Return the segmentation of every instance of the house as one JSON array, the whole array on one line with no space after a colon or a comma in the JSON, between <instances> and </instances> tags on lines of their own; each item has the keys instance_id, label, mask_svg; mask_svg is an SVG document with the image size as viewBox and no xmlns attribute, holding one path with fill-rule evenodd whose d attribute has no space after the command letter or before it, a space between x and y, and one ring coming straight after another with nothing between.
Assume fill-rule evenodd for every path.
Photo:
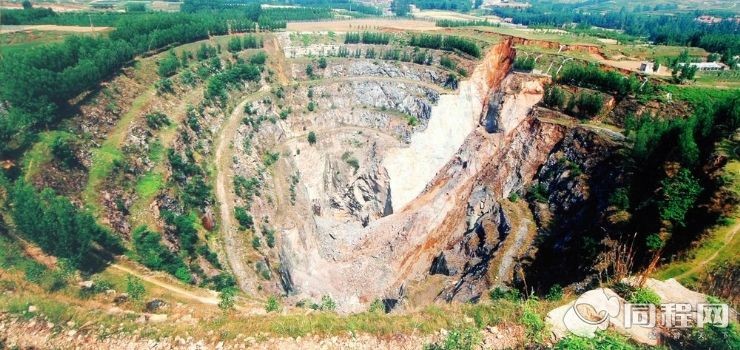
<instances>
[{"instance_id":1,"label":"house","mask_svg":"<svg viewBox=\"0 0 740 350\"><path fill-rule=\"evenodd\" d=\"M639 71L644 73L651 74L655 72L656 70L653 62L649 62L645 61L640 64Z\"/></svg>"},{"instance_id":2,"label":"house","mask_svg":"<svg viewBox=\"0 0 740 350\"><path fill-rule=\"evenodd\" d=\"M704 15L697 17L695 20L701 23L707 24L711 24L720 23L722 20L722 18L711 16L705 15Z\"/></svg>"},{"instance_id":3,"label":"house","mask_svg":"<svg viewBox=\"0 0 740 350\"><path fill-rule=\"evenodd\" d=\"M715 62L692 62L694 63L689 63L688 62L689 66L696 67L698 71L720 71L724 70L728 67L727 66L721 63ZM683 66L687 63L678 63L677 67L678 66Z\"/></svg>"}]
</instances>

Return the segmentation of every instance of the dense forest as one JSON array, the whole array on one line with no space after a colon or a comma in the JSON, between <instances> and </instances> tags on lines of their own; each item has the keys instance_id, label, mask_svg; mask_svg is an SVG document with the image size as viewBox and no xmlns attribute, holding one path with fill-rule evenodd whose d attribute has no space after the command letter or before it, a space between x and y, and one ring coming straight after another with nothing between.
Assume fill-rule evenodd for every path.
<instances>
[{"instance_id":1,"label":"dense forest","mask_svg":"<svg viewBox=\"0 0 740 350\"><path fill-rule=\"evenodd\" d=\"M581 10L582 3L567 4L544 2L538 2L524 9L497 7L492 10L497 16L512 18L515 23L531 26L537 26L560 27L574 23L584 26L594 26L603 28L623 30L626 34L639 37L644 37L657 44L683 45L688 46L700 47L712 52L724 53L728 51L735 54L740 53L740 42L737 37L740 26L736 21L728 20L709 25L698 22L695 18L706 13L701 12L681 13L669 16L643 13L640 8L631 10L623 8L619 11L596 12Z\"/></svg>"},{"instance_id":2,"label":"dense forest","mask_svg":"<svg viewBox=\"0 0 740 350\"><path fill-rule=\"evenodd\" d=\"M10 53L0 61L0 80L5 82L0 89L0 98L5 104L4 113L6 117L0 119L0 157L15 156L32 141L36 130L47 127L60 119L69 108L68 101L83 92L92 89L102 80L132 60L134 56L174 45L200 40L212 35L222 35L230 32L254 31L258 23L261 30L283 28L287 20L298 20L330 18L333 14L329 8L283 9L261 9L259 5L248 2L228 3L242 5L229 10L211 11L226 3L209 1L189 0L183 4L184 13L175 14L147 13L130 14L120 13L81 13L58 13L45 9L28 9L2 11L2 23L27 24L37 24L41 23L60 24L89 25L90 21L98 25L112 25L117 28L106 38L83 38L73 37L61 43L47 45L27 50Z\"/></svg>"}]
</instances>

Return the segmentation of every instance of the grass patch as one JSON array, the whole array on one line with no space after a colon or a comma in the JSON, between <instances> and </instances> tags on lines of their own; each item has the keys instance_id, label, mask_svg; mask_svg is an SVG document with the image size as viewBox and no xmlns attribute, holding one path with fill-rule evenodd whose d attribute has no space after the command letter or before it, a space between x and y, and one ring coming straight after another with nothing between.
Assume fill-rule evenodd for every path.
<instances>
[{"instance_id":1,"label":"grass patch","mask_svg":"<svg viewBox=\"0 0 740 350\"><path fill-rule=\"evenodd\" d=\"M63 41L70 36L106 35L108 35L101 32L93 34L86 32L45 31L33 30L29 31L19 31L11 33L0 34L0 55L5 55L14 52L23 51L43 45L51 43L58 43Z\"/></svg>"},{"instance_id":2,"label":"grass patch","mask_svg":"<svg viewBox=\"0 0 740 350\"><path fill-rule=\"evenodd\" d=\"M143 198L151 198L162 188L164 184L164 180L162 175L158 173L154 172L150 172L139 179L136 185L136 190L137 194Z\"/></svg>"},{"instance_id":3,"label":"grass patch","mask_svg":"<svg viewBox=\"0 0 740 350\"><path fill-rule=\"evenodd\" d=\"M152 87L134 100L129 110L119 121L100 148L92 149L92 161L87 185L82 197L86 205L92 209L93 213L97 215L99 211L98 194L99 196L98 188L111 172L116 161L120 161L123 157L123 153L119 148L126 135L129 126L140 113L146 104L154 95L154 89Z\"/></svg>"},{"instance_id":4,"label":"grass patch","mask_svg":"<svg viewBox=\"0 0 740 350\"><path fill-rule=\"evenodd\" d=\"M695 106L701 105L708 102L713 102L723 100L728 100L737 94L737 90L731 89L718 89L710 87L686 86L670 85L666 85L661 87L664 91L671 93L672 99L685 101Z\"/></svg>"},{"instance_id":5,"label":"grass patch","mask_svg":"<svg viewBox=\"0 0 740 350\"><path fill-rule=\"evenodd\" d=\"M60 136L72 136L68 133L63 131L50 131L48 132L40 133L38 142L36 142L32 148L26 152L23 158L23 167L26 181L29 181L36 174L41 171L42 166L53 159L53 155L51 153L51 145L54 140L55 139Z\"/></svg>"}]
</instances>

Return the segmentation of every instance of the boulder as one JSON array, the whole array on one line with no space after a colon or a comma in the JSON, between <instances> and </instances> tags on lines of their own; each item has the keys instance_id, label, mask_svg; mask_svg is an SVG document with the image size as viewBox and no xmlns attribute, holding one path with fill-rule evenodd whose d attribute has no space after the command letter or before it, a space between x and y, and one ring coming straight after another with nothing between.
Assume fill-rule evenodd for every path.
<instances>
[{"instance_id":1,"label":"boulder","mask_svg":"<svg viewBox=\"0 0 740 350\"><path fill-rule=\"evenodd\" d=\"M127 302L129 298L129 295L126 293L122 293L114 297L113 301L117 304L121 304Z\"/></svg>"},{"instance_id":2,"label":"boulder","mask_svg":"<svg viewBox=\"0 0 740 350\"><path fill-rule=\"evenodd\" d=\"M590 338L594 337L599 330L613 329L637 342L653 346L658 344L658 328L635 325L625 327L625 301L613 291L607 288L601 288L585 292L576 300L553 310L548 313L546 321L550 326L553 337L558 340L570 334Z\"/></svg>"},{"instance_id":3,"label":"boulder","mask_svg":"<svg viewBox=\"0 0 740 350\"><path fill-rule=\"evenodd\" d=\"M154 299L146 303L146 309L148 312L152 312L156 311L165 306L166 306L166 302L160 299Z\"/></svg>"}]
</instances>

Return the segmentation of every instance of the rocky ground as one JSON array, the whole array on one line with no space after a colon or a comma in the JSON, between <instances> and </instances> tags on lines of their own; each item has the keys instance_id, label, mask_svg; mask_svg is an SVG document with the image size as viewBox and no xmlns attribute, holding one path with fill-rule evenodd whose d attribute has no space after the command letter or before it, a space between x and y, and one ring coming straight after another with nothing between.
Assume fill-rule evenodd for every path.
<instances>
[{"instance_id":1,"label":"rocky ground","mask_svg":"<svg viewBox=\"0 0 740 350\"><path fill-rule=\"evenodd\" d=\"M339 336L306 335L292 338L278 337L271 337L266 334L248 336L240 334L234 339L222 340L214 331L209 339L195 339L191 337L167 337L160 339L149 339L138 331L134 334L119 333L114 329L96 329L90 325L77 326L73 324L60 325L33 318L28 320L0 313L0 348L20 348L24 349L45 348L108 349L225 349L366 349L421 349L427 344L438 342L446 338L450 331L444 329L429 335L400 335L381 337L364 334L350 334ZM490 326L480 332L481 342L480 349L506 349L518 346L524 339L524 329L520 326ZM160 322L150 317L148 322Z\"/></svg>"}]
</instances>

